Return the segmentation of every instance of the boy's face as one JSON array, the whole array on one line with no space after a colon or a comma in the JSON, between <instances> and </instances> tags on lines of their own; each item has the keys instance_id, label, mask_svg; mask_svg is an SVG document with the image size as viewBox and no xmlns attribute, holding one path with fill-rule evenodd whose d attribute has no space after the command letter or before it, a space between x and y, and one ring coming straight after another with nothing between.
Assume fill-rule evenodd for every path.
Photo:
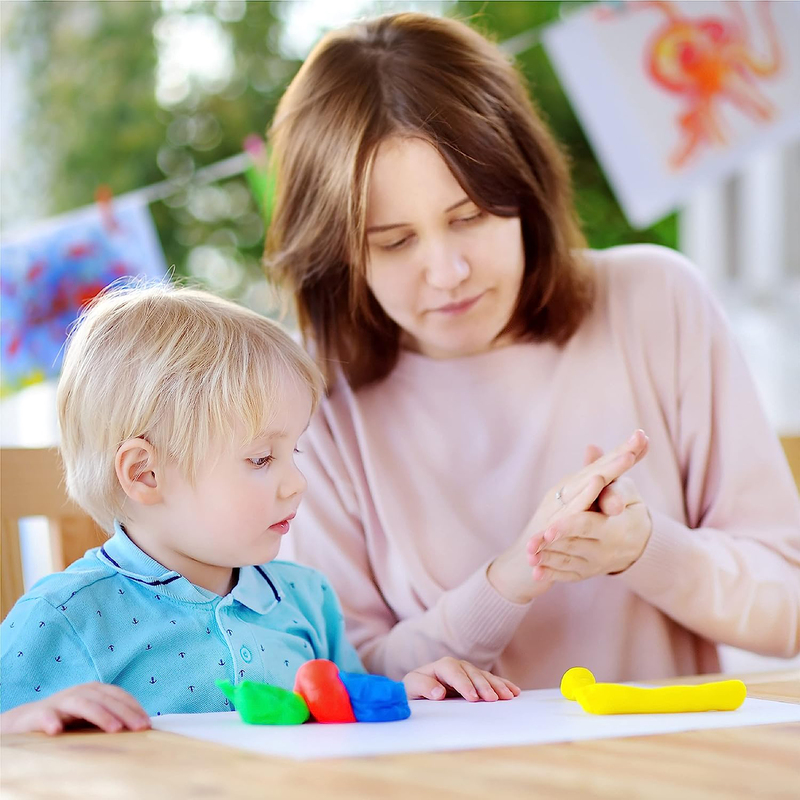
<instances>
[{"instance_id":1,"label":"boy's face","mask_svg":"<svg viewBox=\"0 0 800 800\"><path fill-rule=\"evenodd\" d=\"M277 556L282 538L288 531L306 488L306 480L294 461L298 439L307 427L311 411L311 395L305 387L289 386L283 394L283 402L267 435L244 447L238 447L230 442L220 441L205 464L201 464L193 486L174 465L163 467L159 478L162 494L157 537L137 543L164 565L179 572L194 583L222 594L226 593L225 581L230 582L231 568L266 563Z\"/></svg>"}]
</instances>

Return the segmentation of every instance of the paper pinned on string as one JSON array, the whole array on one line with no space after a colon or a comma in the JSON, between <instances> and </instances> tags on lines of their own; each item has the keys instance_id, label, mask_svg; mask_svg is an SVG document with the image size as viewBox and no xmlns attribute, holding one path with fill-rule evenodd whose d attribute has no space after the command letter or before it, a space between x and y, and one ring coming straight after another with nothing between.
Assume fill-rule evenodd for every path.
<instances>
[{"instance_id":1,"label":"paper pinned on string","mask_svg":"<svg viewBox=\"0 0 800 800\"><path fill-rule=\"evenodd\" d=\"M0 325L0 392L4 396L32 384L58 376L68 327L78 316L80 308L111 282L123 277L160 278L166 273L165 260L149 210L143 199L132 195L114 203L91 206L38 224L2 241L0 245L0 290L2 294L2 321Z\"/></svg>"},{"instance_id":2,"label":"paper pinned on string","mask_svg":"<svg viewBox=\"0 0 800 800\"><path fill-rule=\"evenodd\" d=\"M628 220L637 227L646 227L685 202L699 184L716 182L738 170L755 151L800 138L800 3L648 2L588 5L547 29L542 40Z\"/></svg>"}]
</instances>

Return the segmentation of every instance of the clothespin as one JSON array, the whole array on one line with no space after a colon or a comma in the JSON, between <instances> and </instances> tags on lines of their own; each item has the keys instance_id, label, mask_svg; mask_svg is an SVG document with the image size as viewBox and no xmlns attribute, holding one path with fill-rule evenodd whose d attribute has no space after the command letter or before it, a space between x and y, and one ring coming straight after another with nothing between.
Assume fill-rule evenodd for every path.
<instances>
[{"instance_id":1,"label":"clothespin","mask_svg":"<svg viewBox=\"0 0 800 800\"><path fill-rule=\"evenodd\" d=\"M250 157L252 165L246 170L245 174L251 189L255 197L265 223L265 228L269 225L275 189L275 180L269 169L269 154L267 146L263 139L255 134L250 134L244 140L243 147Z\"/></svg>"},{"instance_id":2,"label":"clothespin","mask_svg":"<svg viewBox=\"0 0 800 800\"><path fill-rule=\"evenodd\" d=\"M111 188L108 185L102 184L97 187L95 194L95 200L98 206L101 217L102 223L107 232L113 233L119 230L119 224L114 216L112 203L113 195Z\"/></svg>"}]
</instances>

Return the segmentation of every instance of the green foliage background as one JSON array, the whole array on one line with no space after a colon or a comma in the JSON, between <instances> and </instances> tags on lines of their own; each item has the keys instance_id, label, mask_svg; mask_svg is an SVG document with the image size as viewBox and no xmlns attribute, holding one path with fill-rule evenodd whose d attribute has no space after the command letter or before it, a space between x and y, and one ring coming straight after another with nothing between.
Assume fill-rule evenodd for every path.
<instances>
[{"instance_id":1,"label":"green foliage background","mask_svg":"<svg viewBox=\"0 0 800 800\"><path fill-rule=\"evenodd\" d=\"M187 187L151 207L167 259L178 274L190 274L223 293L246 300L248 288L261 279L259 261L264 233L260 215L242 176L207 187L192 187L191 178L197 169L240 152L246 134L265 131L281 93L300 64L281 55L278 45L284 27L285 3L200 0L196 2L30 2L4 8L3 44L13 50L24 70L28 103L25 124L25 148L46 174L44 207L49 215L91 203L98 185L107 184L116 195L170 178ZM676 246L676 219L673 214L646 231L629 227L590 149L586 139L540 43L520 53L518 59L539 108L571 155L578 210L591 246L604 247L627 242L651 241ZM162 40L166 24L185 15L206 16L230 38L235 68L225 85L207 86L195 80L184 98L161 107L156 100L159 35ZM447 12L467 20L499 42L555 20L576 4L555 2L482 2L452 2ZM366 13L382 13L388 6L369 2ZM12 229L16 220L3 216L2 227Z\"/></svg>"}]
</instances>

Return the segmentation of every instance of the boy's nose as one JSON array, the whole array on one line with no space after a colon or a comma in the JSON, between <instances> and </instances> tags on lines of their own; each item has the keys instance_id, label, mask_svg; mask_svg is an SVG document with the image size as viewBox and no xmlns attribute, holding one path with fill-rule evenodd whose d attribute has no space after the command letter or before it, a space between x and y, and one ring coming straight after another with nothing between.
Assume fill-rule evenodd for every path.
<instances>
[{"instance_id":1,"label":"boy's nose","mask_svg":"<svg viewBox=\"0 0 800 800\"><path fill-rule=\"evenodd\" d=\"M307 486L307 482L304 475L296 465L292 466L284 479L281 483L280 492L282 498L288 498L305 493Z\"/></svg>"}]
</instances>

